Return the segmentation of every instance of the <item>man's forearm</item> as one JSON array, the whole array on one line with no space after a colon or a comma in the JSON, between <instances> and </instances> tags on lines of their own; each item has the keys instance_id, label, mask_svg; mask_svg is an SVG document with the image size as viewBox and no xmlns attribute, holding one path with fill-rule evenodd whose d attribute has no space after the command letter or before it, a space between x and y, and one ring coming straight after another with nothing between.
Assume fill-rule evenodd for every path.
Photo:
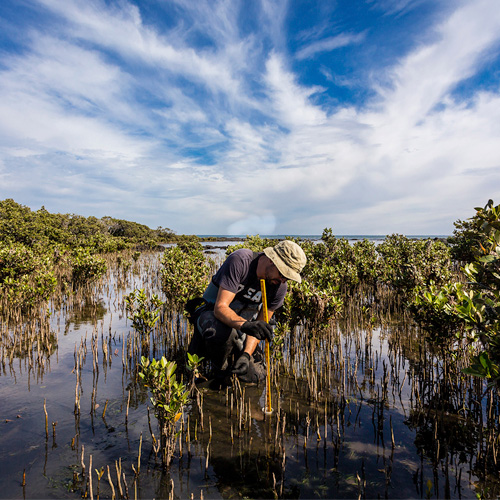
<instances>
[{"instance_id":1,"label":"man's forearm","mask_svg":"<svg viewBox=\"0 0 500 500\"><path fill-rule=\"evenodd\" d=\"M247 335L245 340L245 344L244 351L250 355L252 355L260 341L256 338L249 335Z\"/></svg>"},{"instance_id":2,"label":"man's forearm","mask_svg":"<svg viewBox=\"0 0 500 500\"><path fill-rule=\"evenodd\" d=\"M216 306L214 310L214 314L217 319L231 328L240 329L242 325L247 321L240 316L233 310L227 306Z\"/></svg>"},{"instance_id":3,"label":"man's forearm","mask_svg":"<svg viewBox=\"0 0 500 500\"><path fill-rule=\"evenodd\" d=\"M219 306L214 309L214 314L217 319L232 328L239 329L247 320L241 317L234 311L230 307ZM256 338L247 334L245 342L244 352L248 353L251 356L255 350L260 341Z\"/></svg>"},{"instance_id":4,"label":"man's forearm","mask_svg":"<svg viewBox=\"0 0 500 500\"><path fill-rule=\"evenodd\" d=\"M249 335L246 336L244 352L246 352L250 355L252 355L260 341L256 338ZM258 315L257 320L264 320L264 316L263 311L261 308ZM268 311L268 316L267 320L269 321L272 316L274 311Z\"/></svg>"},{"instance_id":5,"label":"man's forearm","mask_svg":"<svg viewBox=\"0 0 500 500\"><path fill-rule=\"evenodd\" d=\"M214 310L214 314L217 319L232 328L239 330L247 320L238 315L235 311L225 304L216 304ZM250 335L246 335L244 352L252 355L260 341L259 339ZM263 309L260 309L257 319L260 320L264 320ZM273 311L269 310L267 320L268 322L273 315Z\"/></svg>"}]
</instances>

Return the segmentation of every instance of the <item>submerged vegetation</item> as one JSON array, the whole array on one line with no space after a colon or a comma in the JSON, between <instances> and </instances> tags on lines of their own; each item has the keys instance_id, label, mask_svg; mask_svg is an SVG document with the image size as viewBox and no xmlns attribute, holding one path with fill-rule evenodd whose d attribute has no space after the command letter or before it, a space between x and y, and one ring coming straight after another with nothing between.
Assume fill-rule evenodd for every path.
<instances>
[{"instance_id":1,"label":"submerged vegetation","mask_svg":"<svg viewBox=\"0 0 500 500\"><path fill-rule=\"evenodd\" d=\"M500 416L500 208L490 201L466 222L458 221L453 236L447 239L413 239L400 235L389 235L379 244L334 237L332 229L325 229L320 241L298 240L308 258L301 285L290 281L284 307L277 312L271 369L274 415L262 414L262 388L242 387L235 378L232 386L220 391L207 390L210 365L206 360L185 356L193 326L184 318L185 302L201 294L225 255L207 256L197 237L177 237L168 229L151 230L141 225L107 217L100 219L35 211L7 200L0 202L0 387L3 391L5 429L23 429L0 436L1 447L13 450L10 457L0 457L6 496L18 496L14 488L22 488L25 497L44 495L45 488L58 488L68 496L130 498L233 498L430 497L493 498L499 496ZM19 393L9 402L10 379L38 385L37 392L19 403ZM258 251L278 241L254 236L226 249L228 253L242 246ZM19 439L27 441L26 457L13 446ZM45 441L45 450L28 444L32 433L36 443ZM60 383L70 370L75 384ZM158 246L171 241L178 245Z\"/></svg>"}]
</instances>

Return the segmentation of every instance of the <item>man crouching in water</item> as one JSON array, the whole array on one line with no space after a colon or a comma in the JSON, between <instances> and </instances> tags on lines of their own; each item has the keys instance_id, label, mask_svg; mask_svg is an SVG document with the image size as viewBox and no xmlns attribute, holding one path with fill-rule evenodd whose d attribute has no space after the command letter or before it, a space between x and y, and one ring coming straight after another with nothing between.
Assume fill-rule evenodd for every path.
<instances>
[{"instance_id":1,"label":"man crouching in water","mask_svg":"<svg viewBox=\"0 0 500 500\"><path fill-rule=\"evenodd\" d=\"M303 250L298 244L285 239L273 247L268 247L259 253L246 249L239 249L230 254L212 279L203 295L203 300L198 300L197 306L191 313L191 320L194 325L194 334L188 349L189 353L210 359L215 369L216 384L227 384L232 372L242 381L256 383L266 378L266 372L262 350L259 346L260 341L272 338L272 328L264 319L260 286L260 279L265 279L269 321L277 309L282 306L287 292L287 279L301 283L300 274L307 260Z\"/></svg>"}]
</instances>

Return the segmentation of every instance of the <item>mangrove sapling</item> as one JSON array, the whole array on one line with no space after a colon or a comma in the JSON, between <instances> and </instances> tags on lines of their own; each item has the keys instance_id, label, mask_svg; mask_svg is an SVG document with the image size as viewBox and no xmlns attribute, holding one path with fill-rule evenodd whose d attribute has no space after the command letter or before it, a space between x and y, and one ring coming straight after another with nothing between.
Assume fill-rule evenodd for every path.
<instances>
[{"instance_id":1,"label":"mangrove sapling","mask_svg":"<svg viewBox=\"0 0 500 500\"><path fill-rule=\"evenodd\" d=\"M158 361L154 359L150 361L144 357L141 358L141 362L139 375L152 394L151 401L157 419L161 429L162 451L162 462L167 468L171 462L175 451L177 435L176 430L176 423L182 415L183 408L187 403L189 399L189 391L185 384L176 380L175 371L177 367L176 362L168 361L163 357Z\"/></svg>"},{"instance_id":2,"label":"mangrove sapling","mask_svg":"<svg viewBox=\"0 0 500 500\"><path fill-rule=\"evenodd\" d=\"M380 271L379 280L387 285L404 299L411 299L414 293L415 288L427 285L432 281L438 285L449 282L452 275L451 257L449 248L443 242L430 240L412 240L402 235L394 234L389 236L377 247L377 251L380 256Z\"/></svg>"},{"instance_id":3,"label":"mangrove sapling","mask_svg":"<svg viewBox=\"0 0 500 500\"><path fill-rule=\"evenodd\" d=\"M172 247L166 249L161 260L162 267L161 272L162 289L166 296L170 310L182 311L185 304L190 298L200 297L208 284L211 271L211 267L204 255L202 246L198 241L180 243L178 246Z\"/></svg>"},{"instance_id":4,"label":"mangrove sapling","mask_svg":"<svg viewBox=\"0 0 500 500\"><path fill-rule=\"evenodd\" d=\"M104 466L103 466L99 469L95 469L95 470L97 477L97 499L99 499L100 491L100 481L105 471Z\"/></svg>"},{"instance_id":5,"label":"mangrove sapling","mask_svg":"<svg viewBox=\"0 0 500 500\"><path fill-rule=\"evenodd\" d=\"M160 309L163 303L155 293L148 299L144 289L135 290L125 297L127 313L131 314L127 317L132 321L132 327L141 335L142 351L146 356L149 352L149 337L155 326L160 316Z\"/></svg>"},{"instance_id":6,"label":"mangrove sapling","mask_svg":"<svg viewBox=\"0 0 500 500\"><path fill-rule=\"evenodd\" d=\"M200 372L199 368L200 364L205 358L199 356L195 354L187 353L188 362L186 368L192 373L190 385L190 393L192 394L196 391L198 396L199 391L196 386L196 381L199 379L208 380Z\"/></svg>"}]
</instances>

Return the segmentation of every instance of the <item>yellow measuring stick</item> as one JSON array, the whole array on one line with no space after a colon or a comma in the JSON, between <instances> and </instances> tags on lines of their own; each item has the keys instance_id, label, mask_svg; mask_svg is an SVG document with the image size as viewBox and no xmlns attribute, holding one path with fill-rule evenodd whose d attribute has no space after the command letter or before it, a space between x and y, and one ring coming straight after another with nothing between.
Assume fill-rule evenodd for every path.
<instances>
[{"instance_id":1,"label":"yellow measuring stick","mask_svg":"<svg viewBox=\"0 0 500 500\"><path fill-rule=\"evenodd\" d=\"M267 372L266 385L266 402L265 413L272 413L271 398L271 391L270 368L270 347L269 342L266 338L265 343L265 356ZM268 323L269 321L267 303L265 281L266 280L262 279L260 280L262 296L263 312L264 320Z\"/></svg>"}]
</instances>

